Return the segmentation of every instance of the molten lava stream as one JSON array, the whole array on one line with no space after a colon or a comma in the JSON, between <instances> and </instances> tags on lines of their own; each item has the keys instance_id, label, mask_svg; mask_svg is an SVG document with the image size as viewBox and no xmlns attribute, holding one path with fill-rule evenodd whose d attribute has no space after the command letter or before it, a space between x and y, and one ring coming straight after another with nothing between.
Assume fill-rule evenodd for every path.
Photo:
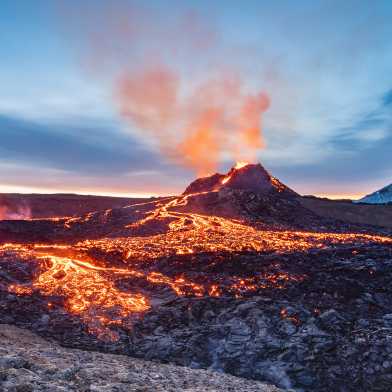
<instances>
[{"instance_id":1,"label":"molten lava stream","mask_svg":"<svg viewBox=\"0 0 392 392\"><path fill-rule=\"evenodd\" d=\"M147 212L145 217L132 225L142 226L148 222L170 219L167 232L137 237L104 238L95 240L86 240L72 246L37 244L32 245L12 244L0 245L0 263L7 263L11 259L7 256L10 252L19 263L26 263L37 259L41 264L41 271L30 284L13 284L8 286L8 290L18 295L31 295L35 290L44 296L62 296L65 300L66 309L70 314L79 316L90 332L104 339L115 340L119 336L109 327L115 324L130 329L132 316L140 314L150 309L150 302L155 289L163 286L171 289L174 296L211 296L218 297L224 294L239 297L267 288L282 289L290 282L300 282L305 276L292 275L278 270L262 273L256 272L251 276L238 276L226 274L223 280L217 274L208 279L198 277L193 281L184 274L172 277L162 274L153 263L167 256L174 264L180 255L191 255L191 260L197 260L198 254L209 254L212 261L219 255L244 251L284 253L297 252L305 252L311 249L324 249L338 246L359 247L371 243L392 244L392 238L362 234L346 234L260 230L238 221L216 216L203 215L198 213L176 211L175 208L187 206L191 194L153 204L157 207ZM95 252L107 256L109 263L111 251L121 255L124 268L104 267L85 255ZM135 281L146 282L145 286L151 296L136 290L130 293L122 291L117 284L120 279L129 279L131 289Z\"/></svg>"},{"instance_id":2,"label":"molten lava stream","mask_svg":"<svg viewBox=\"0 0 392 392\"><path fill-rule=\"evenodd\" d=\"M43 249L49 250L52 246L36 245L32 249L19 244L2 246L2 249L12 250L23 254L23 256L42 260L49 260L51 265L47 270L39 274L30 286L22 285L9 285L8 291L18 294L31 294L35 289L43 296L61 296L65 298L65 304L67 311L74 315L78 315L87 326L89 331L103 339L116 340L117 334L106 327L115 324L126 326L127 318L131 314L143 312L149 309L149 300L144 296L138 293L131 294L120 291L110 279L106 276L108 272L113 274L120 273L125 273L129 275L137 275L134 271L130 271L113 268L102 268L85 261L44 253ZM53 250L60 249L65 250L68 248L61 246L54 246Z\"/></svg>"}]
</instances>

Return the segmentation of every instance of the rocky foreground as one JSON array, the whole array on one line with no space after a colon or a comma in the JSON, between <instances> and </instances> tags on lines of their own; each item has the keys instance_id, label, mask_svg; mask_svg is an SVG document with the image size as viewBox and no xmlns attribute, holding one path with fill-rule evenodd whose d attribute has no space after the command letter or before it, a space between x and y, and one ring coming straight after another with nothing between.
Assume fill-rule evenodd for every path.
<instances>
[{"instance_id":1,"label":"rocky foreground","mask_svg":"<svg viewBox=\"0 0 392 392\"><path fill-rule=\"evenodd\" d=\"M82 391L100 391L104 392L117 391L166 391L220 391L279 392L277 388L259 382L246 380L223 374L207 371L143 361L120 355L105 354L64 348L53 342L45 340L26 330L0 323L0 391L5 392L26 392L45 391L49 392Z\"/></svg>"},{"instance_id":2,"label":"rocky foreground","mask_svg":"<svg viewBox=\"0 0 392 392\"><path fill-rule=\"evenodd\" d=\"M93 331L102 318L93 305L79 316L68 312L64 298L55 295L45 296L37 290L30 294L0 290L0 319L4 322L29 329L46 338L55 339L65 346L87 350L109 352L195 368L213 370L273 384L284 389L292 388L298 391L341 392L356 391L392 391L392 381L392 247L390 243L362 243L349 244L286 254L264 254L257 252L223 255L220 263L216 255L178 255L156 261L160 270L169 274L183 272L183 276L207 284L213 281L230 282L230 277L242 274L244 283L240 281L235 287L237 295L232 295L232 288L219 297L186 295L173 298L170 289L141 282L139 278L118 276L115 285L125 290L128 285L168 297L140 315L132 314L107 326L103 332L115 334L116 341L104 340ZM11 252L3 257L4 277L8 274L30 282L34 269L34 258L27 262ZM267 278L258 282L260 288L246 287L248 280L255 275ZM78 278L78 282L83 282L74 271L68 278ZM60 282L66 282L67 276L57 276ZM299 281L287 277L304 276ZM247 390L242 387L233 390ZM275 282L275 272L279 273Z\"/></svg>"}]
</instances>

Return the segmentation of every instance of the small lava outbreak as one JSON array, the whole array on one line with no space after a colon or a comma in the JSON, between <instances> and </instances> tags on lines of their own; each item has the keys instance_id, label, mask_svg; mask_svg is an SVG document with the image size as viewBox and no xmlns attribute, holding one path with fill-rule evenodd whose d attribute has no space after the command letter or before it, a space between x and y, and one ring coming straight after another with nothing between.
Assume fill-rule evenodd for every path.
<instances>
[{"instance_id":1,"label":"small lava outbreak","mask_svg":"<svg viewBox=\"0 0 392 392\"><path fill-rule=\"evenodd\" d=\"M392 350L388 332L392 326L392 304L389 281L392 276L392 235L386 229L355 225L320 217L301 205L299 195L270 174L259 164L239 163L227 173L197 179L179 196L139 201L124 207L95 211L79 217L13 221L0 221L0 317L5 322L25 327L54 338L68 346L103 350L229 372L235 375L269 381L281 387L303 390L358 390L358 385L387 385L390 366L387 357ZM373 343L382 350L366 355ZM351 387L336 389L336 385L347 385L349 379ZM335 371L326 364L336 363Z\"/></svg>"}]
</instances>

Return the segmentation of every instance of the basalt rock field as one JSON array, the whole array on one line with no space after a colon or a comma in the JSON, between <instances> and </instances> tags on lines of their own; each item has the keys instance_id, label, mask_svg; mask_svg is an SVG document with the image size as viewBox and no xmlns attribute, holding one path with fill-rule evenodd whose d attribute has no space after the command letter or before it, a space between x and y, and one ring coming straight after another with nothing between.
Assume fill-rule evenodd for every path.
<instances>
[{"instance_id":1,"label":"basalt rock field","mask_svg":"<svg viewBox=\"0 0 392 392\"><path fill-rule=\"evenodd\" d=\"M318 215L301 203L299 195L272 176L260 165L240 165L227 173L196 180L181 196L135 201L129 205L89 212L80 216L0 221L0 318L2 322L24 328L56 341L66 347L114 353L190 367L228 373L235 376L271 383L282 389L305 391L389 391L392 387L392 234L388 228L343 221Z\"/></svg>"}]
</instances>

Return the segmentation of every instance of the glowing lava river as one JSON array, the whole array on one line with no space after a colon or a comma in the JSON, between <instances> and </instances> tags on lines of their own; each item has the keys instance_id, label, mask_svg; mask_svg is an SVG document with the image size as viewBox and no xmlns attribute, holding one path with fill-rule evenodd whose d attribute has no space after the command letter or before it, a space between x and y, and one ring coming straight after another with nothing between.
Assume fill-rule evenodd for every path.
<instances>
[{"instance_id":1,"label":"glowing lava river","mask_svg":"<svg viewBox=\"0 0 392 392\"><path fill-rule=\"evenodd\" d=\"M306 273L294 272L281 268L278 255L344 247L351 249L371 244L392 244L392 238L365 234L318 233L297 231L258 229L237 220L188 212L170 211L174 207L186 205L188 197L184 196L160 204L138 221L124 225L125 229L145 226L152 222L168 220L168 228L164 233L130 237L103 238L94 240L85 240L69 245L34 243L30 244L6 243L0 246L0 264L5 272L9 267L7 291L24 297L36 293L48 298L48 309L52 306L50 297L63 297L66 311L79 317L91 333L103 339L116 339L116 334L109 329L114 325L131 328L133 316L144 313L151 308L151 304L183 296L191 297L226 296L238 298L272 288L278 290L307 279ZM238 268L231 260L234 254L275 254L275 261L266 265L254 265L251 271ZM21 262L34 264L30 279L25 282L13 281L11 264L17 265L16 270L21 269ZM82 222L87 222L94 216L90 213ZM4 274L0 278L5 286L7 280ZM65 226L69 228L72 222L66 221ZM141 208L137 205L131 209Z\"/></svg>"},{"instance_id":2,"label":"glowing lava river","mask_svg":"<svg viewBox=\"0 0 392 392\"><path fill-rule=\"evenodd\" d=\"M269 382L281 387L307 391L340 391L390 390L392 364L387 358L392 352L390 333L392 326L392 237L389 229L347 223L321 217L303 207L297 194L272 177L259 165L248 165L193 182L181 196L136 201L124 207L98 211L75 217L0 222L0 318L2 322L29 329L69 347L118 353L182 365L216 370Z\"/></svg>"}]
</instances>

